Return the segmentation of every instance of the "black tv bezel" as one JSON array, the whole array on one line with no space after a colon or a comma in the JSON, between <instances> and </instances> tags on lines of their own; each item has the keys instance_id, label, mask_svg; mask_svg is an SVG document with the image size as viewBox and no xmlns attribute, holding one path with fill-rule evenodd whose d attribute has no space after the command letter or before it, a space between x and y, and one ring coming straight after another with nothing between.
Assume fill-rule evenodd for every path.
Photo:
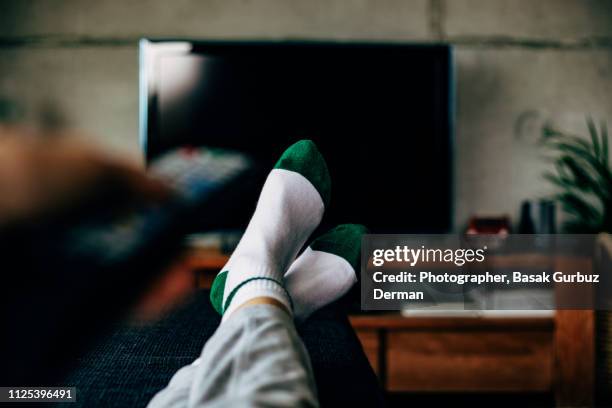
<instances>
[{"instance_id":1,"label":"black tv bezel","mask_svg":"<svg viewBox=\"0 0 612 408\"><path fill-rule=\"evenodd\" d=\"M321 41L234 41L177 39L156 39L144 38L139 41L139 142L146 162L150 162L152 155L151 142L157 139L157 97L154 61L159 55L172 53L180 55L200 54L205 51L224 50L235 48L256 49L261 47L284 49L288 48L301 49L313 48L372 49L400 51L410 51L426 49L439 53L440 57L446 59L442 61L448 68L444 83L440 87L439 97L447 100L435 105L444 111L435 116L447 119L436 125L436 140L446 139L445 157L440 157L440 165L447 167L443 170L447 173L448 187L446 193L449 204L449 213L445 214L447 228L445 232L451 232L454 228L455 198L454 146L455 110L455 71L453 46L446 44L345 41L347 42Z\"/></svg>"}]
</instances>

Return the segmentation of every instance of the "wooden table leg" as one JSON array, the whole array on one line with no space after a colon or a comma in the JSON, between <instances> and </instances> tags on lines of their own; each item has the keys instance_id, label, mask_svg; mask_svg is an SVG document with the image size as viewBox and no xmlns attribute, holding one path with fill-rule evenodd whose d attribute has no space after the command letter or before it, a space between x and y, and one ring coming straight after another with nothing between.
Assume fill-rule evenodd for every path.
<instances>
[{"instance_id":1,"label":"wooden table leg","mask_svg":"<svg viewBox=\"0 0 612 408\"><path fill-rule=\"evenodd\" d=\"M555 398L557 407L590 407L594 405L595 356L595 346L594 335L595 331L594 312L590 310L557 310L555 320L555 338L554 342L555 364Z\"/></svg>"}]
</instances>

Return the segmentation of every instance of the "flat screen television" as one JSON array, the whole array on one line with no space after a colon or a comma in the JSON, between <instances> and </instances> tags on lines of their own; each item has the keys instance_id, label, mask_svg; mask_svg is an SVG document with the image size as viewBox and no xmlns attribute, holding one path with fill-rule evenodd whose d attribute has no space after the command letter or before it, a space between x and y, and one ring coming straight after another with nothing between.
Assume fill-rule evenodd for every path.
<instances>
[{"instance_id":1,"label":"flat screen television","mask_svg":"<svg viewBox=\"0 0 612 408\"><path fill-rule=\"evenodd\" d=\"M323 229L341 223L363 223L374 233L441 233L450 231L452 224L453 61L451 47L444 45L419 45L360 43L292 42L233 42L166 40L141 40L140 48L140 138L148 162L169 148L183 145L219 147L243 151L253 157L256 164L251 182L247 183L234 208L227 208L234 215L218 229L239 230L245 227L254 208L259 190L267 173L285 148L299 139L313 139L326 158L332 178L332 199L322 224Z\"/></svg>"}]
</instances>

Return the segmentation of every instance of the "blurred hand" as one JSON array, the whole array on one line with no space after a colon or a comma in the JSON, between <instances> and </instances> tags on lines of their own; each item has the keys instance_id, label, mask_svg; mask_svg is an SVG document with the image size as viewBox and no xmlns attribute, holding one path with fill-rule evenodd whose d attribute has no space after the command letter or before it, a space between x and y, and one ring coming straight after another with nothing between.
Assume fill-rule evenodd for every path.
<instances>
[{"instance_id":1,"label":"blurred hand","mask_svg":"<svg viewBox=\"0 0 612 408\"><path fill-rule=\"evenodd\" d=\"M33 131L22 128L9 128L0 125L0 227L31 222L71 212L94 202L108 202L119 206L134 200L152 200L161 199L168 194L168 190L160 181L150 178L135 164L106 154L99 150L67 136L41 137Z\"/></svg>"},{"instance_id":2,"label":"blurred hand","mask_svg":"<svg viewBox=\"0 0 612 408\"><path fill-rule=\"evenodd\" d=\"M110 155L68 135L42 135L25 128L4 127L0 125L0 231L36 224L42 221L66 221L66 217L89 217L88 211L96 205L120 211L122 207L128 208L139 201L160 201L170 196L170 189L161 182L148 176L137 164ZM183 259L179 259L150 286L149 290L136 305L136 317L150 319L165 311L193 288L193 275Z\"/></svg>"}]
</instances>

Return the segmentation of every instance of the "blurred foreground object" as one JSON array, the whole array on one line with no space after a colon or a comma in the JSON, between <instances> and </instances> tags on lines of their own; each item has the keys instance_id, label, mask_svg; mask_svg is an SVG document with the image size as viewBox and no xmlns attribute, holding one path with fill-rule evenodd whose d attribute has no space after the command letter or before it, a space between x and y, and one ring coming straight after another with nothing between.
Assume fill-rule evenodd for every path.
<instances>
[{"instance_id":1,"label":"blurred foreground object","mask_svg":"<svg viewBox=\"0 0 612 408\"><path fill-rule=\"evenodd\" d=\"M99 262L85 262L74 255L75 244L79 243L70 236L78 226L104 214L119 214L147 203L162 203L170 198L170 190L160 181L150 177L133 162L118 158L86 144L67 134L44 134L31 128L0 126L0 268L3 284L0 288L0 323L4 329L0 341L0 384L11 385L42 384L53 379L65 369L67 357L87 343L105 322L122 313L122 309L138 300L139 293L151 283L139 276L136 264L125 263L135 268L132 275L119 267L115 276ZM167 260L176 255L176 251L168 251ZM143 283L136 285L132 279L141 279ZM160 261L160 270L165 266Z\"/></svg>"},{"instance_id":2,"label":"blurred foreground object","mask_svg":"<svg viewBox=\"0 0 612 408\"><path fill-rule=\"evenodd\" d=\"M208 230L214 221L233 215L227 211L228 203L237 200L250 161L242 155L203 148L174 150L159 158L149 175L133 164L108 155L65 136L43 138L28 130L3 129L0 138L0 256L3 284L0 288L0 325L7 330L0 340L0 384L19 386L56 384L75 361L77 356L117 320L126 317L139 300L144 300L135 314L149 318L163 311L193 287L193 277L188 268L177 262L183 253L185 236L195 230L194 218L202 218L201 228Z\"/></svg>"},{"instance_id":3,"label":"blurred foreground object","mask_svg":"<svg viewBox=\"0 0 612 408\"><path fill-rule=\"evenodd\" d=\"M169 192L160 181L150 178L134 163L114 157L81 142L72 136L46 137L32 130L24 128L7 127L0 125L0 228L17 224L35 222L42 218L63 216L88 205L120 205L136 200L161 199Z\"/></svg>"}]
</instances>

